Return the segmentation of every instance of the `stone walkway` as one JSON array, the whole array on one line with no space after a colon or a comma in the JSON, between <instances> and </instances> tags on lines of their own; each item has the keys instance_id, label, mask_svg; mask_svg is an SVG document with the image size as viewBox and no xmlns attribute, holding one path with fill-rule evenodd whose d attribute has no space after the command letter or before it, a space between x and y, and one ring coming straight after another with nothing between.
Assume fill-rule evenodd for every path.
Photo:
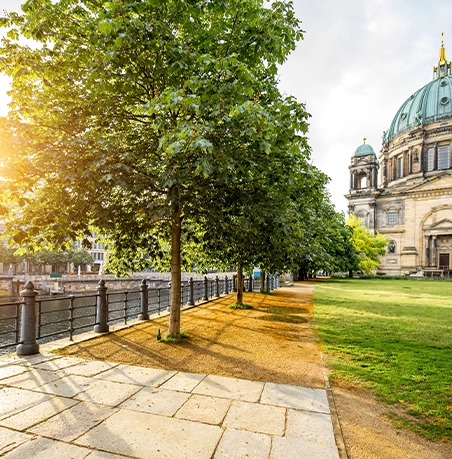
<instances>
[{"instance_id":1,"label":"stone walkway","mask_svg":"<svg viewBox=\"0 0 452 459\"><path fill-rule=\"evenodd\" d=\"M89 361L50 354L39 354L26 358L13 355L0 358L0 456L7 458L60 459L159 458L220 459L249 458L262 459L340 459L336 445L326 391L318 389L148 368L98 361Z\"/></svg>"}]
</instances>

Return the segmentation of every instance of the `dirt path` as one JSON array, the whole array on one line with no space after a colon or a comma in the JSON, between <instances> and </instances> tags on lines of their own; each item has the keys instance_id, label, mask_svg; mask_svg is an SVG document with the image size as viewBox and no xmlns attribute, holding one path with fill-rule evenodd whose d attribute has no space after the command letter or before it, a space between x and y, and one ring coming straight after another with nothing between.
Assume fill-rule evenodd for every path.
<instances>
[{"instance_id":1,"label":"dirt path","mask_svg":"<svg viewBox=\"0 0 452 459\"><path fill-rule=\"evenodd\" d=\"M227 307L235 298L231 295L182 312L182 327L186 330L187 340L180 344L159 343L156 338L159 329L166 332L168 319L165 317L70 346L62 351L65 355L76 355L83 358L105 360L157 368L207 374L213 374L254 380L325 388L325 370L317 334L311 323L313 308L312 304L314 283L296 283L293 287L278 289L271 296L245 292L244 301L252 305L254 309L244 310L232 310ZM397 430L386 419L387 407L377 404L371 394L358 387L342 384L332 388L341 428L337 433L344 439L349 459L452 459L452 446L428 442L410 432Z\"/></svg>"}]
</instances>

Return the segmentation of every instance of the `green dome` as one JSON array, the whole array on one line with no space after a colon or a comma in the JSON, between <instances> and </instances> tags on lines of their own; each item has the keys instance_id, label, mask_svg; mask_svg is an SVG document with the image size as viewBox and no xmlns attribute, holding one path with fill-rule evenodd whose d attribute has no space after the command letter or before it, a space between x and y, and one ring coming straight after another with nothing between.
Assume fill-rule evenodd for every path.
<instances>
[{"instance_id":1,"label":"green dome","mask_svg":"<svg viewBox=\"0 0 452 459\"><path fill-rule=\"evenodd\" d=\"M388 131L384 132L383 137L383 143L387 144L399 135L411 130L437 122L452 119L452 85L451 62L446 59L446 52L443 41L441 44L438 63L434 67L434 79L409 97L400 108L393 120Z\"/></svg>"},{"instance_id":2,"label":"green dome","mask_svg":"<svg viewBox=\"0 0 452 459\"><path fill-rule=\"evenodd\" d=\"M375 157L375 153L373 149L370 145L363 143L365 144L361 145L355 150L354 157L361 157L370 155L374 155Z\"/></svg>"},{"instance_id":3,"label":"green dome","mask_svg":"<svg viewBox=\"0 0 452 459\"><path fill-rule=\"evenodd\" d=\"M399 135L415 128L433 123L438 121L447 120L452 118L452 75L448 75L434 80L424 86L408 98L400 108L393 120L389 129L385 134L384 139L386 143L392 140Z\"/></svg>"}]
</instances>

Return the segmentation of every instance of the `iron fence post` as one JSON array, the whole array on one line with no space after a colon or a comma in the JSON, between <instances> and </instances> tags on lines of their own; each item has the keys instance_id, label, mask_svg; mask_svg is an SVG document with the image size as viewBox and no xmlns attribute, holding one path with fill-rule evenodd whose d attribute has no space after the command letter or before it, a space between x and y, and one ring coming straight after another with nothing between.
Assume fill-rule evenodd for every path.
<instances>
[{"instance_id":1,"label":"iron fence post","mask_svg":"<svg viewBox=\"0 0 452 459\"><path fill-rule=\"evenodd\" d=\"M268 273L266 276L266 282L265 289L267 292L270 291L270 284L269 286L270 281L269 277L270 277Z\"/></svg>"},{"instance_id":2,"label":"iron fence post","mask_svg":"<svg viewBox=\"0 0 452 459\"><path fill-rule=\"evenodd\" d=\"M227 274L224 279L224 294L229 294L229 286L228 284L229 280Z\"/></svg>"},{"instance_id":3,"label":"iron fence post","mask_svg":"<svg viewBox=\"0 0 452 459\"><path fill-rule=\"evenodd\" d=\"M21 324L20 343L16 348L16 355L30 355L39 353L39 345L36 340L36 299L37 293L34 289L34 284L29 280L25 285L23 291L19 293L24 299L22 305Z\"/></svg>"},{"instance_id":4,"label":"iron fence post","mask_svg":"<svg viewBox=\"0 0 452 459\"><path fill-rule=\"evenodd\" d=\"M70 340L73 341L74 325L74 295L71 295L69 296L70 300L69 310L70 322L70 326L69 330L70 334Z\"/></svg>"},{"instance_id":5,"label":"iron fence post","mask_svg":"<svg viewBox=\"0 0 452 459\"><path fill-rule=\"evenodd\" d=\"M233 275L232 280L232 291L235 292L237 291L237 283L236 285L237 280L237 276L235 275Z\"/></svg>"},{"instance_id":6,"label":"iron fence post","mask_svg":"<svg viewBox=\"0 0 452 459\"><path fill-rule=\"evenodd\" d=\"M249 279L248 291L251 292L253 292L253 276L254 275L250 274Z\"/></svg>"},{"instance_id":7,"label":"iron fence post","mask_svg":"<svg viewBox=\"0 0 452 459\"><path fill-rule=\"evenodd\" d=\"M203 280L204 289L204 293L202 299L203 301L207 301L208 299L208 280L207 276L204 276L204 282Z\"/></svg>"},{"instance_id":8,"label":"iron fence post","mask_svg":"<svg viewBox=\"0 0 452 459\"><path fill-rule=\"evenodd\" d=\"M189 278L188 293L188 298L187 305L193 305L195 304L194 299L194 287L193 278L191 277Z\"/></svg>"},{"instance_id":9,"label":"iron fence post","mask_svg":"<svg viewBox=\"0 0 452 459\"><path fill-rule=\"evenodd\" d=\"M219 288L219 278L220 277L216 276L215 281L215 295L216 297L220 297Z\"/></svg>"},{"instance_id":10,"label":"iron fence post","mask_svg":"<svg viewBox=\"0 0 452 459\"><path fill-rule=\"evenodd\" d=\"M148 288L146 279L143 278L140 285L140 309L141 311L137 318L140 320L149 320L148 305Z\"/></svg>"},{"instance_id":11,"label":"iron fence post","mask_svg":"<svg viewBox=\"0 0 452 459\"><path fill-rule=\"evenodd\" d=\"M98 292L96 308L96 324L94 328L94 332L102 333L109 331L109 326L107 322L108 309L107 304L107 298L106 294L107 288L105 285L105 282L102 278L99 282L97 289Z\"/></svg>"}]
</instances>

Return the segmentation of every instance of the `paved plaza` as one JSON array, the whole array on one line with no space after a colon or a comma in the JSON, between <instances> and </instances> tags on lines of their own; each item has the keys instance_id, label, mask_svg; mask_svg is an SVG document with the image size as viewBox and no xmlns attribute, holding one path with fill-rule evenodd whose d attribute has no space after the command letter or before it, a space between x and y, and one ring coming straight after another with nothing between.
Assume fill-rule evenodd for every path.
<instances>
[{"instance_id":1,"label":"paved plaza","mask_svg":"<svg viewBox=\"0 0 452 459\"><path fill-rule=\"evenodd\" d=\"M0 359L0 456L7 458L60 459L159 458L228 459L240 458L273 459L295 458L300 459L340 459L336 445L326 390L319 389L149 368L100 361L86 360L45 353L29 357L5 356Z\"/></svg>"}]
</instances>

